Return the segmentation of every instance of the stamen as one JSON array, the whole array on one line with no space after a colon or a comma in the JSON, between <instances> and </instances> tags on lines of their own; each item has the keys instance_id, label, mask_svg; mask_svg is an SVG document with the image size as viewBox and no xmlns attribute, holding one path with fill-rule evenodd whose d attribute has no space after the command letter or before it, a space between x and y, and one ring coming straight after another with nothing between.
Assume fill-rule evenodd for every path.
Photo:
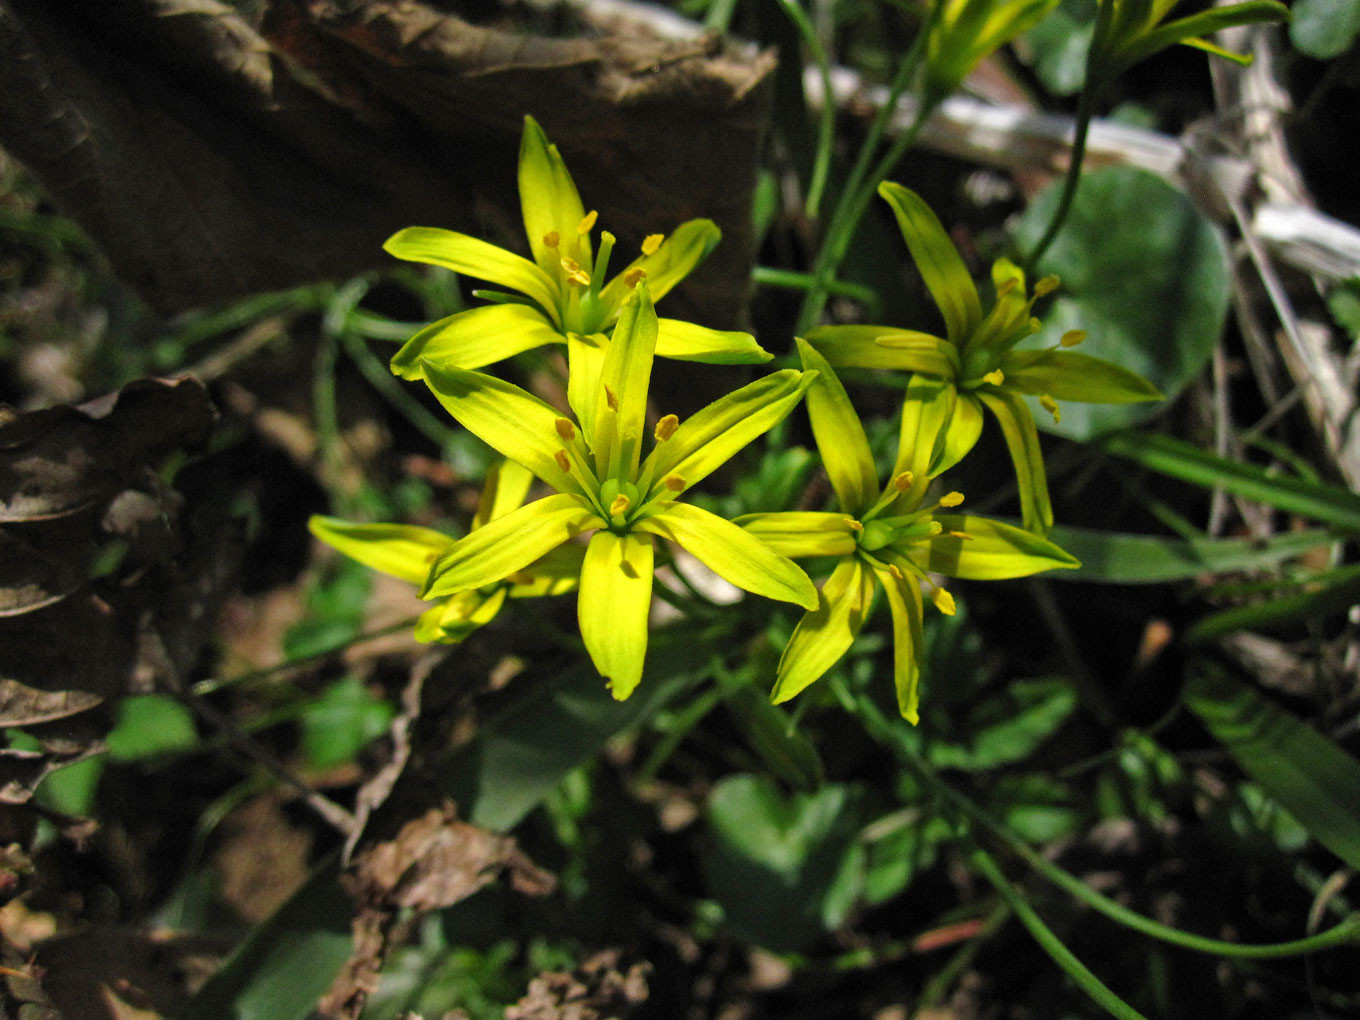
<instances>
[{"instance_id":1,"label":"stamen","mask_svg":"<svg viewBox=\"0 0 1360 1020\"><path fill-rule=\"evenodd\" d=\"M900 581L905 580L905 575L899 566L895 563L888 563L888 572L896 579Z\"/></svg>"},{"instance_id":2,"label":"stamen","mask_svg":"<svg viewBox=\"0 0 1360 1020\"><path fill-rule=\"evenodd\" d=\"M611 517L620 516L626 512L632 504L627 494L619 493L612 501L609 508L609 513Z\"/></svg>"},{"instance_id":3,"label":"stamen","mask_svg":"<svg viewBox=\"0 0 1360 1020\"><path fill-rule=\"evenodd\" d=\"M679 418L674 414L667 414L657 422L654 432L654 438L659 442L664 442L673 436L679 427Z\"/></svg>"},{"instance_id":4,"label":"stamen","mask_svg":"<svg viewBox=\"0 0 1360 1020\"><path fill-rule=\"evenodd\" d=\"M853 531L859 532L863 531L863 525L858 521L852 518L846 517L841 520Z\"/></svg>"},{"instance_id":5,"label":"stamen","mask_svg":"<svg viewBox=\"0 0 1360 1020\"><path fill-rule=\"evenodd\" d=\"M617 396L608 385L604 385L607 404L610 410L617 412L620 406Z\"/></svg>"},{"instance_id":6,"label":"stamen","mask_svg":"<svg viewBox=\"0 0 1360 1020\"><path fill-rule=\"evenodd\" d=\"M560 469L565 473L570 473L570 461L565 451L561 450L554 451L554 459Z\"/></svg>"},{"instance_id":7,"label":"stamen","mask_svg":"<svg viewBox=\"0 0 1360 1020\"><path fill-rule=\"evenodd\" d=\"M641 250L644 256L653 256L661 245L664 240L664 234L650 234L642 241Z\"/></svg>"},{"instance_id":8,"label":"stamen","mask_svg":"<svg viewBox=\"0 0 1360 1020\"><path fill-rule=\"evenodd\" d=\"M1056 290L1060 285L1060 278L1055 275L1050 275L1042 278L1035 285L1033 291L1035 298L1041 298Z\"/></svg>"},{"instance_id":9,"label":"stamen","mask_svg":"<svg viewBox=\"0 0 1360 1020\"><path fill-rule=\"evenodd\" d=\"M1028 332L1026 335L1031 335L1038 332L1042 329L1042 322L1036 317L1032 317L1029 321Z\"/></svg>"},{"instance_id":10,"label":"stamen","mask_svg":"<svg viewBox=\"0 0 1360 1020\"><path fill-rule=\"evenodd\" d=\"M914 482L914 474L910 471L904 471L896 475L892 480L892 487L899 492L904 492L910 489Z\"/></svg>"},{"instance_id":11,"label":"stamen","mask_svg":"<svg viewBox=\"0 0 1360 1020\"><path fill-rule=\"evenodd\" d=\"M965 497L961 492L953 491L940 498L938 505L947 508L955 507L964 502Z\"/></svg>"},{"instance_id":12,"label":"stamen","mask_svg":"<svg viewBox=\"0 0 1360 1020\"><path fill-rule=\"evenodd\" d=\"M563 441L570 442L574 440L576 436L576 430L574 424L569 420L565 418L557 418L555 421L555 428L557 433Z\"/></svg>"},{"instance_id":13,"label":"stamen","mask_svg":"<svg viewBox=\"0 0 1360 1020\"><path fill-rule=\"evenodd\" d=\"M638 283L647 276L646 270L641 268L634 268L625 272L623 277L625 285L630 289L635 288Z\"/></svg>"},{"instance_id":14,"label":"stamen","mask_svg":"<svg viewBox=\"0 0 1360 1020\"><path fill-rule=\"evenodd\" d=\"M542 237L543 242L545 246L551 249L558 249L560 244L560 234L556 231L552 231Z\"/></svg>"},{"instance_id":15,"label":"stamen","mask_svg":"<svg viewBox=\"0 0 1360 1020\"><path fill-rule=\"evenodd\" d=\"M1055 423L1060 422L1060 410L1055 400L1050 395L1044 394L1039 397L1039 402L1041 406L1052 415Z\"/></svg>"},{"instance_id":16,"label":"stamen","mask_svg":"<svg viewBox=\"0 0 1360 1020\"><path fill-rule=\"evenodd\" d=\"M562 258L560 264L569 281L576 283L582 286L588 286L590 282L590 277L573 258Z\"/></svg>"},{"instance_id":17,"label":"stamen","mask_svg":"<svg viewBox=\"0 0 1360 1020\"><path fill-rule=\"evenodd\" d=\"M973 540L973 536L964 532L951 530L947 533L947 537L954 538L962 540L971 541Z\"/></svg>"},{"instance_id":18,"label":"stamen","mask_svg":"<svg viewBox=\"0 0 1360 1020\"><path fill-rule=\"evenodd\" d=\"M983 375L983 381L994 386L1001 386L1004 382L1004 373L999 369L995 369Z\"/></svg>"},{"instance_id":19,"label":"stamen","mask_svg":"<svg viewBox=\"0 0 1360 1020\"><path fill-rule=\"evenodd\" d=\"M936 587L931 592L931 600L938 610L946 615L955 615L957 611L956 603L951 593L944 588Z\"/></svg>"},{"instance_id":20,"label":"stamen","mask_svg":"<svg viewBox=\"0 0 1360 1020\"><path fill-rule=\"evenodd\" d=\"M589 233L596 223L598 216L597 210L591 210L582 219L577 227L577 231L578 235L584 235Z\"/></svg>"},{"instance_id":21,"label":"stamen","mask_svg":"<svg viewBox=\"0 0 1360 1020\"><path fill-rule=\"evenodd\" d=\"M931 520L928 524L928 528L931 535L940 535L943 531L943 527L941 523L937 521Z\"/></svg>"},{"instance_id":22,"label":"stamen","mask_svg":"<svg viewBox=\"0 0 1360 1020\"><path fill-rule=\"evenodd\" d=\"M686 486L685 480L677 474L671 474L664 479L664 484L667 489L671 491L678 492L682 491Z\"/></svg>"},{"instance_id":23,"label":"stamen","mask_svg":"<svg viewBox=\"0 0 1360 1020\"><path fill-rule=\"evenodd\" d=\"M1020 281L1014 277L1010 277L1003 282L997 290L997 297L998 301L1007 296L1020 285Z\"/></svg>"},{"instance_id":24,"label":"stamen","mask_svg":"<svg viewBox=\"0 0 1360 1020\"><path fill-rule=\"evenodd\" d=\"M1073 329L1063 334L1060 338L1059 342L1061 347L1074 347L1082 343L1087 338L1087 331L1079 329Z\"/></svg>"}]
</instances>

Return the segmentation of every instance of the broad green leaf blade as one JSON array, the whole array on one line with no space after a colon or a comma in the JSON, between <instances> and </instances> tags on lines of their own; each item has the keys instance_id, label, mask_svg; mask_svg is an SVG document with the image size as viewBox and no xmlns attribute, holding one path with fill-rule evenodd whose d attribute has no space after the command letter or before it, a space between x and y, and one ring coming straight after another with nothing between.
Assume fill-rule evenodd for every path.
<instances>
[{"instance_id":1,"label":"broad green leaf blade","mask_svg":"<svg viewBox=\"0 0 1360 1020\"><path fill-rule=\"evenodd\" d=\"M849 518L838 512L790 511L749 514L737 518L732 522L759 539L777 553L792 558L823 556L849 556L855 552L857 545Z\"/></svg>"},{"instance_id":2,"label":"broad green leaf blade","mask_svg":"<svg viewBox=\"0 0 1360 1020\"><path fill-rule=\"evenodd\" d=\"M564 441L556 428L562 414L542 400L513 384L485 374L459 369L446 369L427 364L425 368L427 385L445 408L458 422L504 456L522 465L560 492L579 492L580 488L574 479L559 466L555 455L563 449Z\"/></svg>"},{"instance_id":3,"label":"broad green leaf blade","mask_svg":"<svg viewBox=\"0 0 1360 1020\"><path fill-rule=\"evenodd\" d=\"M912 544L913 557L923 569L967 580L997 580L1023 577L1051 569L1072 569L1080 565L1077 559L1048 539L1001 521L971 515L935 514L934 519L942 525L945 533L925 543ZM966 539L951 536L950 531L968 535Z\"/></svg>"},{"instance_id":4,"label":"broad green leaf blade","mask_svg":"<svg viewBox=\"0 0 1360 1020\"><path fill-rule=\"evenodd\" d=\"M1192 680L1183 694L1186 705L1195 712L1254 782L1281 803L1309 833L1351 867L1360 869L1360 763L1340 749L1335 743L1283 709L1277 707L1254 690L1222 676L1206 672Z\"/></svg>"},{"instance_id":5,"label":"broad green leaf blade","mask_svg":"<svg viewBox=\"0 0 1360 1020\"><path fill-rule=\"evenodd\" d=\"M533 300L557 323L556 288L554 281L536 264L520 256L476 238L452 231L429 227L409 227L400 231L385 242L384 249L390 254L400 259L436 265L524 293Z\"/></svg>"},{"instance_id":6,"label":"broad green leaf blade","mask_svg":"<svg viewBox=\"0 0 1360 1020\"><path fill-rule=\"evenodd\" d=\"M957 376L957 356L950 358L953 345L928 333L905 330L899 327L868 325L816 326L808 331L805 338L834 367L911 371L920 371L947 379ZM879 344L880 339L893 341L894 346Z\"/></svg>"},{"instance_id":7,"label":"broad green leaf blade","mask_svg":"<svg viewBox=\"0 0 1360 1020\"><path fill-rule=\"evenodd\" d=\"M585 212L579 193L561 155L532 116L526 115L518 158L518 187L526 235L537 264L549 278L556 279L561 275L560 260L564 255L571 257L588 270L592 261L589 236L578 236L578 227L582 222ZM549 248L544 239L551 233L558 234L559 246Z\"/></svg>"},{"instance_id":8,"label":"broad green leaf blade","mask_svg":"<svg viewBox=\"0 0 1360 1020\"><path fill-rule=\"evenodd\" d=\"M1123 404L1162 400L1162 394L1150 383L1135 373L1106 361L1075 352L1048 350L1021 350L1009 352L1000 362L1007 384L1025 394L1050 396L1057 400L1111 404Z\"/></svg>"},{"instance_id":9,"label":"broad green leaf blade","mask_svg":"<svg viewBox=\"0 0 1360 1020\"><path fill-rule=\"evenodd\" d=\"M1332 532L1321 530L1282 534L1263 541L1244 539L1206 539L1190 541L1177 538L1109 532L1059 525L1049 533L1049 539L1081 561L1080 567L1054 575L1055 579L1088 581L1093 580L1116 584L1146 584L1189 579L1209 574L1270 568L1300 555L1307 550L1335 543L1339 538Z\"/></svg>"},{"instance_id":10,"label":"broad green leaf blade","mask_svg":"<svg viewBox=\"0 0 1360 1020\"><path fill-rule=\"evenodd\" d=\"M660 318L658 322L658 333L655 355L669 359L714 364L758 364L773 360L773 355L761 348L751 334L738 331L721 331L674 319Z\"/></svg>"},{"instance_id":11,"label":"broad green leaf blade","mask_svg":"<svg viewBox=\"0 0 1360 1020\"><path fill-rule=\"evenodd\" d=\"M503 580L584 531L601 526L601 522L583 496L558 493L530 503L471 532L452 546L432 567L421 598L433 598Z\"/></svg>"},{"instance_id":12,"label":"broad green leaf blade","mask_svg":"<svg viewBox=\"0 0 1360 1020\"><path fill-rule=\"evenodd\" d=\"M1039 272L1057 274L1063 285L1042 315L1044 329L1021 344L1022 349L1052 348L1069 330L1080 329L1088 334L1081 351L1141 376L1171 401L1207 366L1227 318L1230 275L1227 247L1220 229L1199 212L1186 196L1151 173L1123 166L1085 171L1068 220L1039 266ZM1043 430L1082 440L1149 419L1162 405L1150 403L1064 405L1060 424L1041 416ZM1059 200L1061 181L1043 191L1020 217L1014 237L1021 250L1032 250L1047 226Z\"/></svg>"},{"instance_id":13,"label":"broad green leaf blade","mask_svg":"<svg viewBox=\"0 0 1360 1020\"><path fill-rule=\"evenodd\" d=\"M773 599L795 603L810 609L818 604L817 590L801 568L731 522L699 508L683 503L671 503L654 516L638 522L634 527L674 542L692 554L721 577L744 590Z\"/></svg>"},{"instance_id":14,"label":"broad green leaf blade","mask_svg":"<svg viewBox=\"0 0 1360 1020\"><path fill-rule=\"evenodd\" d=\"M906 244L927 288L944 317L948 339L963 351L966 341L982 319L981 305L977 289L956 248L933 211L916 193L896 183L885 181L879 185L877 193L891 205Z\"/></svg>"},{"instance_id":15,"label":"broad green leaf blade","mask_svg":"<svg viewBox=\"0 0 1360 1020\"><path fill-rule=\"evenodd\" d=\"M1294 0L1290 27L1290 39L1295 49L1317 59L1326 60L1340 56L1348 50L1360 34L1360 5L1351 0Z\"/></svg>"},{"instance_id":16,"label":"broad green leaf blade","mask_svg":"<svg viewBox=\"0 0 1360 1020\"><path fill-rule=\"evenodd\" d=\"M777 704L790 700L822 676L844 655L865 623L872 608L875 585L874 574L855 557L841 561L823 587L817 605L801 618L781 656L771 700Z\"/></svg>"},{"instance_id":17,"label":"broad green leaf blade","mask_svg":"<svg viewBox=\"0 0 1360 1020\"><path fill-rule=\"evenodd\" d=\"M332 517L313 515L307 523L312 535L363 565L416 585L423 585L433 563L456 543L455 538L433 529L404 524L359 524Z\"/></svg>"},{"instance_id":18,"label":"broad green leaf blade","mask_svg":"<svg viewBox=\"0 0 1360 1020\"><path fill-rule=\"evenodd\" d=\"M704 260L721 239L721 231L712 220L697 219L683 223L667 236L653 255L643 255L634 260L625 270L614 277L602 289L601 298L607 307L619 307L631 289L625 280L631 270L640 269L645 271L653 301L658 301Z\"/></svg>"},{"instance_id":19,"label":"broad green leaf blade","mask_svg":"<svg viewBox=\"0 0 1360 1020\"><path fill-rule=\"evenodd\" d=\"M578 599L578 619L582 638L594 664L616 700L625 700L630 696L642 678L648 635L648 620L653 578L653 541L649 535L621 535L602 529L592 536L581 569Z\"/></svg>"},{"instance_id":20,"label":"broad green leaf blade","mask_svg":"<svg viewBox=\"0 0 1360 1020\"><path fill-rule=\"evenodd\" d=\"M414 381L424 378L423 359L440 368L476 369L544 345L563 342L564 338L544 314L528 304L511 303L484 306L467 310L442 319L420 330L397 351L390 363L391 371L401 378Z\"/></svg>"},{"instance_id":21,"label":"broad green leaf blade","mask_svg":"<svg viewBox=\"0 0 1360 1020\"><path fill-rule=\"evenodd\" d=\"M1222 458L1169 436L1144 432L1126 432L1106 437L1100 444L1105 451L1133 460L1152 470L1208 488L1221 488L1228 493L1271 505L1355 533L1360 533L1360 495L1343 488L1296 478L1271 474L1262 468Z\"/></svg>"},{"instance_id":22,"label":"broad green leaf blade","mask_svg":"<svg viewBox=\"0 0 1360 1020\"><path fill-rule=\"evenodd\" d=\"M755 438L771 428L785 417L802 396L813 380L811 374L790 370L783 370L757 380L713 402L682 423L671 437L655 446L643 466L643 474L654 481L648 497L655 496L668 476L678 475L688 489L722 465Z\"/></svg>"},{"instance_id":23,"label":"broad green leaf blade","mask_svg":"<svg viewBox=\"0 0 1360 1020\"><path fill-rule=\"evenodd\" d=\"M876 500L879 489L877 473L865 430L843 386L828 362L809 344L800 338L797 342L803 368L818 374L804 396L816 444L829 479L843 510L856 518L868 510Z\"/></svg>"},{"instance_id":24,"label":"broad green leaf blade","mask_svg":"<svg viewBox=\"0 0 1360 1020\"><path fill-rule=\"evenodd\" d=\"M1018 394L1003 388L993 392L981 391L976 395L997 419L1015 467L1024 528L1045 536L1054 525L1046 474L1034 419L1028 407Z\"/></svg>"}]
</instances>

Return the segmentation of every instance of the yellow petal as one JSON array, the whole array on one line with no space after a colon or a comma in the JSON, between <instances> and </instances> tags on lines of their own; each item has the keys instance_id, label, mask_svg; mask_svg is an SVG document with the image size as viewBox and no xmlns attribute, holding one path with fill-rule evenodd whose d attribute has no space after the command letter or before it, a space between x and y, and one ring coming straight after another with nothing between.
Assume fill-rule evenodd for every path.
<instances>
[{"instance_id":1,"label":"yellow petal","mask_svg":"<svg viewBox=\"0 0 1360 1020\"><path fill-rule=\"evenodd\" d=\"M648 619L653 578L653 539L647 535L629 534L620 536L605 529L592 536L582 565L578 598L578 617L582 638L597 670L604 676L615 699L624 701L641 681L648 637Z\"/></svg>"}]
</instances>

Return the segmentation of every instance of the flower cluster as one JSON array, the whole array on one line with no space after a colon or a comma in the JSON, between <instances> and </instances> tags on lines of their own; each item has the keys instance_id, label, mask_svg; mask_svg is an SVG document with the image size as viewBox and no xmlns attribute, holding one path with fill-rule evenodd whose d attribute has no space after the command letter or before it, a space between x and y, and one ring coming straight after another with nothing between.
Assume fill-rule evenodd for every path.
<instances>
[{"instance_id":1,"label":"flower cluster","mask_svg":"<svg viewBox=\"0 0 1360 1020\"><path fill-rule=\"evenodd\" d=\"M454 231L422 227L404 229L386 244L393 255L455 269L516 292L477 292L492 303L458 313L417 332L392 359L394 373L424 383L454 419L506 458L490 473L471 530L458 540L426 528L312 518L313 534L356 560L419 585L421 597L435 601L415 628L421 641L456 642L493 618L506 599L576 591L583 645L616 698L628 698L643 677L658 541L681 547L728 583L805 609L778 664L773 698L783 702L808 687L844 655L870 615L879 588L888 602L895 642L894 675L901 714L917 722L924 590L939 612L954 613L954 601L937 576L990 581L1079 564L1046 537L1052 519L1034 422L1022 395L1035 395L1056 415L1056 400L1156 400L1156 390L1135 374L1069 350L1082 336L1068 333L1053 350L1018 350L1015 345L1038 328L1031 306L1057 284L1045 278L1028 291L1021 271L1003 258L993 268L996 302L985 315L977 290L939 222L917 195L895 184L879 189L894 209L909 249L946 321L946 337L885 326L826 326L796 341L802 367L773 372L725 395L684 420L649 408L651 370L656 356L712 363L759 363L771 358L747 333L715 330L657 316L653 304L698 264L719 238L716 225L701 219L646 238L631 265L605 283L616 239L605 231L594 243L595 212L587 213L561 156L532 118L526 118L519 163L520 196L531 260ZM729 520L683 500L687 492L804 401L837 510L760 513ZM960 460L978 440L984 408L998 418L1020 476L1024 528L960 511L961 493L932 494L936 478ZM839 366L907 370L897 459L886 483L880 482L863 426L834 370ZM558 407L480 368L544 344L566 344L568 373L565 406ZM831 565L820 591L794 559ZM551 492L527 502L536 479Z\"/></svg>"}]
</instances>

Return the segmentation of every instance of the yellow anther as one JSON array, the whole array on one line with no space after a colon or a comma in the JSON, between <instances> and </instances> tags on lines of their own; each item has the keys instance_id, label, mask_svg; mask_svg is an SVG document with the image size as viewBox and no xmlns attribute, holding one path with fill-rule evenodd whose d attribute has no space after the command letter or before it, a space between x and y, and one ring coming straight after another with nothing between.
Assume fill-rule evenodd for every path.
<instances>
[{"instance_id":1,"label":"yellow anther","mask_svg":"<svg viewBox=\"0 0 1360 1020\"><path fill-rule=\"evenodd\" d=\"M609 509L610 517L619 516L625 513L631 505L629 497L622 492L615 496L610 505Z\"/></svg>"},{"instance_id":2,"label":"yellow anther","mask_svg":"<svg viewBox=\"0 0 1360 1020\"><path fill-rule=\"evenodd\" d=\"M642 241L641 250L644 256L653 256L664 241L664 234L650 234Z\"/></svg>"},{"instance_id":3,"label":"yellow anther","mask_svg":"<svg viewBox=\"0 0 1360 1020\"><path fill-rule=\"evenodd\" d=\"M665 487L671 491L678 492L683 491L686 485L685 480L677 474L671 474L665 478L664 483Z\"/></svg>"},{"instance_id":4,"label":"yellow anther","mask_svg":"<svg viewBox=\"0 0 1360 1020\"><path fill-rule=\"evenodd\" d=\"M1003 384L1005 377L1001 369L995 369L983 375L983 381L994 386L999 386Z\"/></svg>"},{"instance_id":5,"label":"yellow anther","mask_svg":"<svg viewBox=\"0 0 1360 1020\"><path fill-rule=\"evenodd\" d=\"M844 524L852 530L858 532L863 530L863 525L858 521L852 518L846 517L842 519Z\"/></svg>"},{"instance_id":6,"label":"yellow anther","mask_svg":"<svg viewBox=\"0 0 1360 1020\"><path fill-rule=\"evenodd\" d=\"M643 279L647 276L646 270L639 268L634 268L625 272L623 277L625 285L630 289L634 288Z\"/></svg>"},{"instance_id":7,"label":"yellow anther","mask_svg":"<svg viewBox=\"0 0 1360 1020\"><path fill-rule=\"evenodd\" d=\"M903 572L898 565L894 563L888 564L888 569L891 576L900 581L904 580L904 576Z\"/></svg>"},{"instance_id":8,"label":"yellow anther","mask_svg":"<svg viewBox=\"0 0 1360 1020\"><path fill-rule=\"evenodd\" d=\"M604 386L607 404L610 410L617 412L619 409L619 401L617 396L609 386Z\"/></svg>"},{"instance_id":9,"label":"yellow anther","mask_svg":"<svg viewBox=\"0 0 1360 1020\"><path fill-rule=\"evenodd\" d=\"M937 521L931 520L929 523L929 530L931 535L940 535L943 531L943 526Z\"/></svg>"},{"instance_id":10,"label":"yellow anther","mask_svg":"<svg viewBox=\"0 0 1360 1020\"><path fill-rule=\"evenodd\" d=\"M1060 411L1057 403L1050 395L1044 394L1039 397L1039 402L1041 406L1052 415L1055 423L1060 422Z\"/></svg>"},{"instance_id":11,"label":"yellow anther","mask_svg":"<svg viewBox=\"0 0 1360 1020\"><path fill-rule=\"evenodd\" d=\"M964 532L952 530L947 533L948 537L963 540L972 541L974 537Z\"/></svg>"},{"instance_id":12,"label":"yellow anther","mask_svg":"<svg viewBox=\"0 0 1360 1020\"><path fill-rule=\"evenodd\" d=\"M560 244L560 234L556 231L552 231L542 237L544 245L550 249L557 249Z\"/></svg>"},{"instance_id":13,"label":"yellow anther","mask_svg":"<svg viewBox=\"0 0 1360 1020\"><path fill-rule=\"evenodd\" d=\"M558 450L554 452L554 459L560 469L566 473L570 473L570 462L564 450Z\"/></svg>"},{"instance_id":14,"label":"yellow anther","mask_svg":"<svg viewBox=\"0 0 1360 1020\"><path fill-rule=\"evenodd\" d=\"M1087 331L1079 329L1073 329L1063 334L1060 339L1059 342L1062 347L1074 347L1082 343L1087 338Z\"/></svg>"},{"instance_id":15,"label":"yellow anther","mask_svg":"<svg viewBox=\"0 0 1360 1020\"><path fill-rule=\"evenodd\" d=\"M577 227L577 231L578 235L584 235L588 233L593 229L598 217L598 212L595 210L591 210L582 219Z\"/></svg>"},{"instance_id":16,"label":"yellow anther","mask_svg":"<svg viewBox=\"0 0 1360 1020\"><path fill-rule=\"evenodd\" d=\"M910 489L914 482L914 474L910 471L903 471L895 476L892 480L892 487L898 491L904 492Z\"/></svg>"},{"instance_id":17,"label":"yellow anther","mask_svg":"<svg viewBox=\"0 0 1360 1020\"><path fill-rule=\"evenodd\" d=\"M1035 284L1033 293L1036 298L1041 298L1055 291L1060 285L1060 280L1058 276L1054 275L1050 275L1042 278Z\"/></svg>"},{"instance_id":18,"label":"yellow anther","mask_svg":"<svg viewBox=\"0 0 1360 1020\"><path fill-rule=\"evenodd\" d=\"M955 507L964 502L965 497L961 492L953 491L948 493L939 500L939 505L948 508Z\"/></svg>"},{"instance_id":19,"label":"yellow anther","mask_svg":"<svg viewBox=\"0 0 1360 1020\"><path fill-rule=\"evenodd\" d=\"M565 418L557 418L555 421L555 428L557 433L562 440L566 442L570 442L574 440L576 436L576 430L572 422Z\"/></svg>"},{"instance_id":20,"label":"yellow anther","mask_svg":"<svg viewBox=\"0 0 1360 1020\"><path fill-rule=\"evenodd\" d=\"M563 258L561 261L561 267L569 280L582 286L588 286L590 282L590 278L587 272L585 272L575 260L570 258Z\"/></svg>"},{"instance_id":21,"label":"yellow anther","mask_svg":"<svg viewBox=\"0 0 1360 1020\"><path fill-rule=\"evenodd\" d=\"M657 423L654 432L654 438L659 442L663 442L672 437L679 427L679 418L674 414L667 414L660 419Z\"/></svg>"},{"instance_id":22,"label":"yellow anther","mask_svg":"<svg viewBox=\"0 0 1360 1020\"><path fill-rule=\"evenodd\" d=\"M951 593L942 588L934 588L931 593L931 599L933 603L939 611L947 615L955 615L957 610L956 603Z\"/></svg>"}]
</instances>

